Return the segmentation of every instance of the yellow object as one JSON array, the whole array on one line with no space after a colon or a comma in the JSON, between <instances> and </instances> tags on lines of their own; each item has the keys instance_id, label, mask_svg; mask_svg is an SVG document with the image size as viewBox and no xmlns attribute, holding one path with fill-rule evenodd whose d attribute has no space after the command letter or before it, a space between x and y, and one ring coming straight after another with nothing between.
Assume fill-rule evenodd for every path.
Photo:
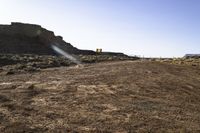
<instances>
[{"instance_id":1,"label":"yellow object","mask_svg":"<svg viewBox=\"0 0 200 133\"><path fill-rule=\"evenodd\" d=\"M96 52L97 53L102 53L102 49L98 49L97 47Z\"/></svg>"}]
</instances>

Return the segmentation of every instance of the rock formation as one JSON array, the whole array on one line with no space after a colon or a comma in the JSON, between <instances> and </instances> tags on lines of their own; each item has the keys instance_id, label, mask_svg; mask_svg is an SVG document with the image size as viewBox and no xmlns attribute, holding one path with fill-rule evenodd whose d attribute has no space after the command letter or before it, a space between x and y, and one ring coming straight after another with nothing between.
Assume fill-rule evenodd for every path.
<instances>
[{"instance_id":1,"label":"rock formation","mask_svg":"<svg viewBox=\"0 0 200 133\"><path fill-rule=\"evenodd\" d=\"M186 54L186 55L183 57L188 59L189 58L200 58L200 54Z\"/></svg>"},{"instance_id":2,"label":"rock formation","mask_svg":"<svg viewBox=\"0 0 200 133\"><path fill-rule=\"evenodd\" d=\"M56 45L62 49L70 54L75 54L92 55L96 53L94 51L86 50L81 50L74 47L69 43L66 43L61 36L55 36L54 33L43 28L39 25L28 24L20 23L11 23L11 25L0 25L0 53L3 54L28 54L49 55L57 55L51 47L52 44Z\"/></svg>"}]
</instances>

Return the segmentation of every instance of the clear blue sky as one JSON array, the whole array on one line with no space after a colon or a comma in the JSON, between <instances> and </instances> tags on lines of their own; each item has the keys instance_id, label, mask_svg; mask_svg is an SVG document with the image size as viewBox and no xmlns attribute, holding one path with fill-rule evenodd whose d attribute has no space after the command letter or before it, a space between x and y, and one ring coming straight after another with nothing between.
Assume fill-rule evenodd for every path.
<instances>
[{"instance_id":1,"label":"clear blue sky","mask_svg":"<svg viewBox=\"0 0 200 133\"><path fill-rule=\"evenodd\" d=\"M152 57L177 57L189 53L200 53L200 0L0 0L0 24L8 24L11 22L21 22L39 24L46 28L55 32L55 34L63 36L65 41L70 43L76 47L83 49L90 49L94 50L97 48L101 48L105 51L110 51L123 52L132 55L138 55Z\"/></svg>"}]
</instances>

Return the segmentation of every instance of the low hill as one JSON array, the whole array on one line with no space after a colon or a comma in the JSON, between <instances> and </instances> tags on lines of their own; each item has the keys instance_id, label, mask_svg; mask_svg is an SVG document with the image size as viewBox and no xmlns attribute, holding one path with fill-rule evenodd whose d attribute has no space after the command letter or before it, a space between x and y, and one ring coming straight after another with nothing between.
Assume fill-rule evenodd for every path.
<instances>
[{"instance_id":1,"label":"low hill","mask_svg":"<svg viewBox=\"0 0 200 133\"><path fill-rule=\"evenodd\" d=\"M65 42L61 36L55 36L53 32L41 27L40 25L27 24L21 23L11 23L11 25L0 25L0 53L3 54L28 54L49 55L56 55L56 53L52 50L51 46L52 44L57 46L70 54L81 54L90 55L95 54L95 52L90 50L81 50L72 46L70 43Z\"/></svg>"}]
</instances>

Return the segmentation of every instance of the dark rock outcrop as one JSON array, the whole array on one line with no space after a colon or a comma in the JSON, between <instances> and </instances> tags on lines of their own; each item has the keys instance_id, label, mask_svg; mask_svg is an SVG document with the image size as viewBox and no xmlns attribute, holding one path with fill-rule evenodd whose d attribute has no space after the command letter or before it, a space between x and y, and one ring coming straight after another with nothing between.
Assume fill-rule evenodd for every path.
<instances>
[{"instance_id":1,"label":"dark rock outcrop","mask_svg":"<svg viewBox=\"0 0 200 133\"><path fill-rule=\"evenodd\" d=\"M81 50L74 47L69 43L66 43L61 36L55 36L53 32L45 29L38 25L27 24L21 23L11 23L11 25L0 25L0 53L3 54L28 54L49 55L57 55L51 47L52 43L70 54L75 54L92 55L96 53L94 51L86 50Z\"/></svg>"},{"instance_id":2,"label":"dark rock outcrop","mask_svg":"<svg viewBox=\"0 0 200 133\"><path fill-rule=\"evenodd\" d=\"M195 58L199 59L200 58L200 54L187 54L183 57L187 59L190 58Z\"/></svg>"}]
</instances>

